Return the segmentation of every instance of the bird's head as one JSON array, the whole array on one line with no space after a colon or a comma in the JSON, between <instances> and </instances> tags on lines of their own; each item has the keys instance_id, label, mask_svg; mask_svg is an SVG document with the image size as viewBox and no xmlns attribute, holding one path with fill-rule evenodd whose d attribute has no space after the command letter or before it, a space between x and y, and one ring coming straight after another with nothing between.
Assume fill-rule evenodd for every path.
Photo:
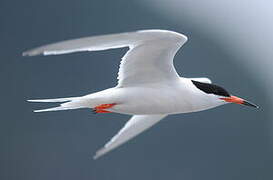
<instances>
[{"instance_id":1,"label":"bird's head","mask_svg":"<svg viewBox=\"0 0 273 180\"><path fill-rule=\"evenodd\" d=\"M249 106L251 107L258 108L258 106L244 99L240 98L236 96L231 95L223 88L219 86L214 84L204 83L192 80L193 84L199 89L208 94L211 94L218 99L224 103L232 103Z\"/></svg>"}]
</instances>

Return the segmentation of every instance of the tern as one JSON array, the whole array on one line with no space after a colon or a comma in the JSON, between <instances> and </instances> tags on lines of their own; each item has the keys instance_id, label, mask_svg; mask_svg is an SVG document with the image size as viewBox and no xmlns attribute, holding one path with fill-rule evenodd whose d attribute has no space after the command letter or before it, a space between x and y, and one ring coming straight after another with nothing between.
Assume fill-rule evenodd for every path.
<instances>
[{"instance_id":1,"label":"tern","mask_svg":"<svg viewBox=\"0 0 273 180\"><path fill-rule=\"evenodd\" d=\"M50 99L27 100L31 102L49 102L60 103L59 107L33 111L35 112L56 111L83 108L91 108L94 113L110 113L110 112L133 115L120 131L102 148L96 152L94 159L98 158L128 141L157 123L168 115L173 114L195 112L209 109L229 103L234 103L258 108L258 106L241 98L231 95L228 91L221 87L212 83L210 79L205 77L197 78L190 78L180 77L176 71L173 62L174 57L177 52L188 39L185 35L173 31L163 30L141 30L141 31L95 36L64 41L43 46L24 52L22 56L49 55L55 55L86 51L98 51L117 48L129 47L128 51L122 58L119 69L117 86L98 92L79 97L73 97Z\"/></svg>"}]
</instances>

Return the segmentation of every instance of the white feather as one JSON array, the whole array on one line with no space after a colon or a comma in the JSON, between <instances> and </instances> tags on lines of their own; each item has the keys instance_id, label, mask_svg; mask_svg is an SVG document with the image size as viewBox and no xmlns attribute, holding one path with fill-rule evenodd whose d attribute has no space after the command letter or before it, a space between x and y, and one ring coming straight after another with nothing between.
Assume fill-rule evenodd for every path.
<instances>
[{"instance_id":1,"label":"white feather","mask_svg":"<svg viewBox=\"0 0 273 180\"><path fill-rule=\"evenodd\" d=\"M97 151L95 157L94 155L94 159L96 159L102 156L110 151L114 149L133 138L144 131L151 127L168 115L134 115L117 134L102 148L98 151Z\"/></svg>"},{"instance_id":2,"label":"white feather","mask_svg":"<svg viewBox=\"0 0 273 180\"><path fill-rule=\"evenodd\" d=\"M66 98L61 98L47 99L40 99L30 100L26 100L29 102L64 102L74 100L78 98L79 97L68 97Z\"/></svg>"},{"instance_id":3,"label":"white feather","mask_svg":"<svg viewBox=\"0 0 273 180\"><path fill-rule=\"evenodd\" d=\"M122 59L118 75L118 83L119 87L130 86L134 86L135 84L150 83L164 81L168 81L179 78L173 65L173 58L179 48L187 41L187 37L181 34L172 31L160 30L143 30L143 31L115 34L90 37L75 39L47 45L30 50L23 53L24 56L32 56L41 54L46 55L53 55L70 53L82 51L95 51L125 47L130 47L130 49Z\"/></svg>"}]
</instances>

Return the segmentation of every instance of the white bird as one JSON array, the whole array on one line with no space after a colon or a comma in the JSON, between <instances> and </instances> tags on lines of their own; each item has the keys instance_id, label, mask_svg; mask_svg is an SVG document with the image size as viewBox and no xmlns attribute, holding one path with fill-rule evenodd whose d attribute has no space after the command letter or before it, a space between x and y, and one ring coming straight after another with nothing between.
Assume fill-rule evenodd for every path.
<instances>
[{"instance_id":1,"label":"white bird","mask_svg":"<svg viewBox=\"0 0 273 180\"><path fill-rule=\"evenodd\" d=\"M200 111L208 109L228 103L234 103L257 107L257 106L243 99L230 95L224 88L211 84L211 80L207 78L190 78L180 77L177 73L173 65L173 60L176 53L179 49L187 40L186 36L176 32L164 30L143 30L141 31L106 35L82 38L60 42L43 46L24 52L23 56L48 55L55 55L71 53L83 51L97 51L118 48L129 47L128 52L123 56L118 73L118 82L117 86L109 89L79 97L73 97L52 99L32 100L27 100L31 102L61 102L60 106L52 108L34 111L39 112L65 110L83 108L91 108L96 113L107 113L112 112L133 115L131 118L119 132L101 149L97 152L93 159L95 159L105 154L136 136L152 126L170 114L184 113Z\"/></svg>"}]
</instances>

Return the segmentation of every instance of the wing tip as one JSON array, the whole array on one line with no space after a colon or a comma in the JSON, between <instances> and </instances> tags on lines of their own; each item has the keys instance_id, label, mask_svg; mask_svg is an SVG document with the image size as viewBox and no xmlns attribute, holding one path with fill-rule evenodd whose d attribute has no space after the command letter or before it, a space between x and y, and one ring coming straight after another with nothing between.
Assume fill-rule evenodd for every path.
<instances>
[{"instance_id":1,"label":"wing tip","mask_svg":"<svg viewBox=\"0 0 273 180\"><path fill-rule=\"evenodd\" d=\"M33 110L34 113L44 112L46 111L38 110Z\"/></svg>"},{"instance_id":2,"label":"wing tip","mask_svg":"<svg viewBox=\"0 0 273 180\"><path fill-rule=\"evenodd\" d=\"M36 100L32 100L31 101L30 99L25 101L29 102L38 102Z\"/></svg>"},{"instance_id":3,"label":"wing tip","mask_svg":"<svg viewBox=\"0 0 273 180\"><path fill-rule=\"evenodd\" d=\"M35 56L35 53L31 51L26 51L22 53L22 56Z\"/></svg>"},{"instance_id":4,"label":"wing tip","mask_svg":"<svg viewBox=\"0 0 273 180\"><path fill-rule=\"evenodd\" d=\"M105 152L106 148L101 148L101 149L97 151L95 155L93 157L94 160L96 160L104 155L105 155L106 151Z\"/></svg>"},{"instance_id":5,"label":"wing tip","mask_svg":"<svg viewBox=\"0 0 273 180\"><path fill-rule=\"evenodd\" d=\"M43 53L33 50L28 50L30 51L26 51L22 53L22 56L35 56L40 55Z\"/></svg>"},{"instance_id":6,"label":"wing tip","mask_svg":"<svg viewBox=\"0 0 273 180\"><path fill-rule=\"evenodd\" d=\"M100 156L96 154L93 156L93 160L97 160Z\"/></svg>"},{"instance_id":7,"label":"wing tip","mask_svg":"<svg viewBox=\"0 0 273 180\"><path fill-rule=\"evenodd\" d=\"M26 52L28 51L24 52L23 51L22 56L30 56L28 54L30 53Z\"/></svg>"},{"instance_id":8,"label":"wing tip","mask_svg":"<svg viewBox=\"0 0 273 180\"><path fill-rule=\"evenodd\" d=\"M31 49L23 52L22 55L23 56L30 56L45 55L49 55L49 53L43 49L37 48L33 49Z\"/></svg>"}]
</instances>

